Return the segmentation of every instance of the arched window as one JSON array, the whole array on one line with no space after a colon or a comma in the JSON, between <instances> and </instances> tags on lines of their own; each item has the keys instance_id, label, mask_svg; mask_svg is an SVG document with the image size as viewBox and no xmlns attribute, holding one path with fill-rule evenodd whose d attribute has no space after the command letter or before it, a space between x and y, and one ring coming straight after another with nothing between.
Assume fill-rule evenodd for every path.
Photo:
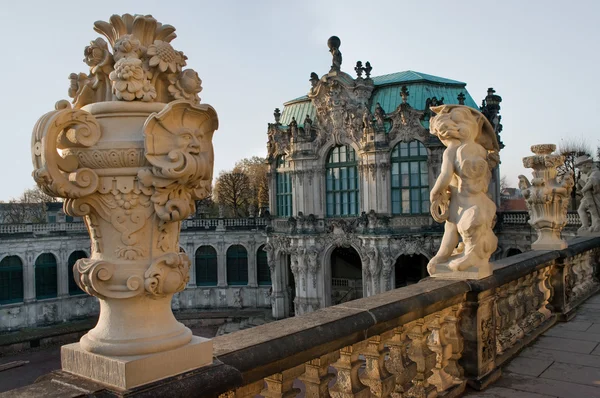
<instances>
[{"instance_id":1,"label":"arched window","mask_svg":"<svg viewBox=\"0 0 600 398\"><path fill-rule=\"evenodd\" d=\"M401 142L395 146L391 153L391 190L392 214L421 214L429 212L429 189L427 155L427 151L423 144L418 141L412 141L409 143Z\"/></svg>"},{"instance_id":2,"label":"arched window","mask_svg":"<svg viewBox=\"0 0 600 398\"><path fill-rule=\"evenodd\" d=\"M355 151L350 145L336 146L329 153L326 166L326 210L327 216L345 216L358 215L359 211L359 196L358 177Z\"/></svg>"},{"instance_id":3,"label":"arched window","mask_svg":"<svg viewBox=\"0 0 600 398\"><path fill-rule=\"evenodd\" d=\"M217 251L211 246L201 246L196 250L195 257L196 283L197 286L216 286L218 282L218 274Z\"/></svg>"},{"instance_id":4,"label":"arched window","mask_svg":"<svg viewBox=\"0 0 600 398\"><path fill-rule=\"evenodd\" d=\"M77 260L88 257L84 251L75 251L68 257L68 273L69 295L73 295L84 294L85 292L81 290L75 281L74 276L74 272L73 268Z\"/></svg>"},{"instance_id":5,"label":"arched window","mask_svg":"<svg viewBox=\"0 0 600 398\"><path fill-rule=\"evenodd\" d=\"M5 304L19 302L23 302L23 268L21 259L17 256L6 256L0 262L0 304Z\"/></svg>"},{"instance_id":6,"label":"arched window","mask_svg":"<svg viewBox=\"0 0 600 398\"><path fill-rule=\"evenodd\" d=\"M55 256L50 253L44 253L37 257L35 264L35 277L36 299L44 299L57 297L57 262Z\"/></svg>"},{"instance_id":7,"label":"arched window","mask_svg":"<svg viewBox=\"0 0 600 398\"><path fill-rule=\"evenodd\" d=\"M285 155L281 155L277 157L276 164L276 191L277 215L281 217L288 217L292 215L292 195L291 174L289 170L290 164Z\"/></svg>"},{"instance_id":8,"label":"arched window","mask_svg":"<svg viewBox=\"0 0 600 398\"><path fill-rule=\"evenodd\" d=\"M259 285L271 285L272 283L271 278L271 274L267 259L267 254L264 250L264 244L258 250L256 255L257 271L257 279Z\"/></svg>"},{"instance_id":9,"label":"arched window","mask_svg":"<svg viewBox=\"0 0 600 398\"><path fill-rule=\"evenodd\" d=\"M248 258L246 249L240 245L232 245L227 251L227 281L228 285L246 285L248 282Z\"/></svg>"}]
</instances>

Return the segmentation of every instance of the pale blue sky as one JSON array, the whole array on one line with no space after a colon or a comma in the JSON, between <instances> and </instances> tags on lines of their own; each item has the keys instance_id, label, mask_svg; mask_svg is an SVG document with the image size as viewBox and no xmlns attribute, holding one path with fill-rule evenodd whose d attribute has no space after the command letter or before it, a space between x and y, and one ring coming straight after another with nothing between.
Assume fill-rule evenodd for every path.
<instances>
[{"instance_id":1,"label":"pale blue sky","mask_svg":"<svg viewBox=\"0 0 600 398\"><path fill-rule=\"evenodd\" d=\"M272 121L273 110L287 100L306 94L310 72L327 73L331 58L325 43L333 33L342 39L343 69L352 74L356 60L371 61L374 75L413 70L467 82L467 89L478 103L485 96L487 87L493 86L503 98L502 110L504 130L501 172L515 186L518 173L531 174L522 167L521 158L529 154L530 145L538 143L559 143L562 137L584 137L594 149L600 142L595 117L600 109L600 84L598 79L600 2L596 1L364 1L189 1L147 1L4 1L0 9L1 31L5 41L0 71L3 93L0 97L1 133L4 145L0 145L0 168L2 172L1 200L7 200L34 185L31 175L30 135L37 118L52 109L56 101L67 97L68 75L72 72L87 72L88 68L82 61L84 47L99 35L92 29L94 20L107 20L113 14L131 13L151 14L161 22L176 26L178 38L171 43L188 56L188 67L196 69L203 82L202 102L212 104L219 114L220 126L214 137L215 155L215 176L220 170L232 168L239 158L266 154L266 124Z\"/></svg>"}]
</instances>

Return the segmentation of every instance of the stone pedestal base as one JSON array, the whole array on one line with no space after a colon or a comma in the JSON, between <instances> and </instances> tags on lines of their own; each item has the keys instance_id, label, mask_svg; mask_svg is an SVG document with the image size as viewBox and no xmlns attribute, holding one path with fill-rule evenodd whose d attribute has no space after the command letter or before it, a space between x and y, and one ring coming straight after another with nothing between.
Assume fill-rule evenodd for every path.
<instances>
[{"instance_id":1,"label":"stone pedestal base","mask_svg":"<svg viewBox=\"0 0 600 398\"><path fill-rule=\"evenodd\" d=\"M540 241L539 238L537 242L532 243L531 248L533 250L560 250L564 249L568 247L568 245L566 241L561 239L559 240L545 241Z\"/></svg>"},{"instance_id":2,"label":"stone pedestal base","mask_svg":"<svg viewBox=\"0 0 600 398\"><path fill-rule=\"evenodd\" d=\"M429 276L436 278L451 279L462 280L473 279L475 280L484 278L489 276L493 273L492 269L491 264L487 263L486 265L479 267L472 267L464 271L454 271L450 269L446 263L436 264L435 273Z\"/></svg>"},{"instance_id":3,"label":"stone pedestal base","mask_svg":"<svg viewBox=\"0 0 600 398\"><path fill-rule=\"evenodd\" d=\"M190 343L176 349L150 354L134 356L105 356L91 353L82 349L79 343L62 346L61 351L62 370L119 389L124 390L159 380L211 364L213 360L212 340L194 336Z\"/></svg>"}]
</instances>

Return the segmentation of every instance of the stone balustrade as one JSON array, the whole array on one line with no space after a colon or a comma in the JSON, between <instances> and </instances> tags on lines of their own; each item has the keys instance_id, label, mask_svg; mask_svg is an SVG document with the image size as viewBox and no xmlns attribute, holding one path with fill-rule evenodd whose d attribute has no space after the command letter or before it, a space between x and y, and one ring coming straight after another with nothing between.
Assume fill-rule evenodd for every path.
<instances>
[{"instance_id":1,"label":"stone balustrade","mask_svg":"<svg viewBox=\"0 0 600 398\"><path fill-rule=\"evenodd\" d=\"M467 384L481 390L501 376L500 366L558 321L569 319L578 305L600 288L597 277L600 263L600 237L580 237L569 241L569 248L552 251L531 251L493 262L494 275L475 281L462 281L428 278L416 284L298 316L214 338L214 360L212 365L129 391L130 395L248 397L258 395L266 397L292 397L301 393L313 397L411 397L460 396ZM59 382L66 386L85 387L87 393L110 393L106 388L61 371L57 371L39 379L36 384L20 390L23 394L29 387L41 392Z\"/></svg>"},{"instance_id":2,"label":"stone balustrade","mask_svg":"<svg viewBox=\"0 0 600 398\"><path fill-rule=\"evenodd\" d=\"M264 229L267 224L267 220L263 218L209 218L205 219L195 218L187 219L182 222L182 230L206 229L213 230L221 226L226 229L238 229L242 230L249 229ZM82 222L64 222L60 223L34 223L12 224L0 224L0 235L23 234L46 234L54 232L76 232L87 233L86 225Z\"/></svg>"},{"instance_id":3,"label":"stone balustrade","mask_svg":"<svg viewBox=\"0 0 600 398\"><path fill-rule=\"evenodd\" d=\"M579 238L570 241L568 249L557 251L531 251L495 262L493 276L477 281L458 281L427 279L417 284L320 310L301 316L215 338L213 342L217 360L239 372L241 382L234 388L227 387L220 391L222 397L249 397L258 394L267 397L295 396L304 389L306 396L330 397L418 397L455 396L463 391L467 382L475 388L482 389L500 376L500 366L559 319L568 319L577 305L598 290L597 270L600 258L600 238Z\"/></svg>"}]
</instances>

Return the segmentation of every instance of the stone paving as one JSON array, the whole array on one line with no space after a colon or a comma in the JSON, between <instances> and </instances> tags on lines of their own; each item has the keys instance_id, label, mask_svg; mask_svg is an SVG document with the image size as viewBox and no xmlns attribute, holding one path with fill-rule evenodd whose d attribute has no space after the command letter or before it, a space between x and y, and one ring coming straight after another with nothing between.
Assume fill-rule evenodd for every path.
<instances>
[{"instance_id":1,"label":"stone paving","mask_svg":"<svg viewBox=\"0 0 600 398\"><path fill-rule=\"evenodd\" d=\"M550 329L531 345L525 349L502 369L502 377L484 392L471 392L464 395L473 398L477 397L486 398L547 398L551 397L570 398L600 398L600 294L596 294L579 307L574 318L566 323L558 323Z\"/></svg>"}]
</instances>

